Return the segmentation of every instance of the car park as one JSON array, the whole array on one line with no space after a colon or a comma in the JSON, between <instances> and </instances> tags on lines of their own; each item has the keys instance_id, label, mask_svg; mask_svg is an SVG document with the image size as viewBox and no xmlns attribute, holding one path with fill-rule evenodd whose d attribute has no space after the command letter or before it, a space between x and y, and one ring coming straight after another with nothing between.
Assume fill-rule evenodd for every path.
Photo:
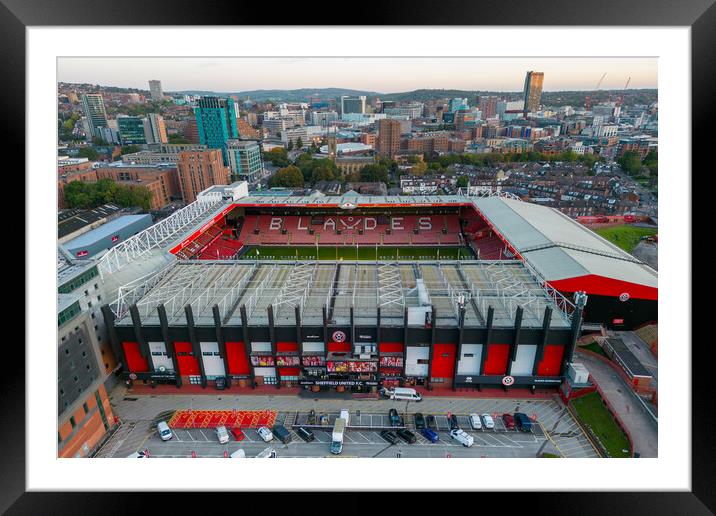
<instances>
[{"instance_id":1,"label":"car park","mask_svg":"<svg viewBox=\"0 0 716 516\"><path fill-rule=\"evenodd\" d=\"M456 414L451 414L449 418L449 424L451 430L460 429Z\"/></svg>"},{"instance_id":2,"label":"car park","mask_svg":"<svg viewBox=\"0 0 716 516\"><path fill-rule=\"evenodd\" d=\"M392 432L387 430L384 430L380 432L380 436L384 438L384 439L392 444L396 444L397 440L397 436Z\"/></svg>"},{"instance_id":3,"label":"car park","mask_svg":"<svg viewBox=\"0 0 716 516\"><path fill-rule=\"evenodd\" d=\"M402 426L403 422L403 420L401 416L400 416L395 408L390 408L388 416L389 414L390 424L392 426Z\"/></svg>"},{"instance_id":4,"label":"car park","mask_svg":"<svg viewBox=\"0 0 716 516\"><path fill-rule=\"evenodd\" d=\"M450 431L451 438L456 440L466 447L472 447L474 440L472 436L468 434L463 430L459 429L455 429Z\"/></svg>"},{"instance_id":5,"label":"car park","mask_svg":"<svg viewBox=\"0 0 716 516\"><path fill-rule=\"evenodd\" d=\"M491 415L484 412L481 416L482 421L485 429L494 429L494 421Z\"/></svg>"},{"instance_id":6,"label":"car park","mask_svg":"<svg viewBox=\"0 0 716 516\"><path fill-rule=\"evenodd\" d=\"M531 420L526 414L517 412L514 415L516 425L519 430L524 432L528 432L532 431L532 426L533 424Z\"/></svg>"},{"instance_id":7,"label":"car park","mask_svg":"<svg viewBox=\"0 0 716 516\"><path fill-rule=\"evenodd\" d=\"M215 433L220 444L227 444L230 438L229 433L226 427L222 425L223 426L217 426L215 430Z\"/></svg>"},{"instance_id":8,"label":"car park","mask_svg":"<svg viewBox=\"0 0 716 516\"><path fill-rule=\"evenodd\" d=\"M437 430L437 423L435 418L434 415L428 415L426 418L426 422L427 428L434 430Z\"/></svg>"},{"instance_id":9,"label":"car park","mask_svg":"<svg viewBox=\"0 0 716 516\"><path fill-rule=\"evenodd\" d=\"M311 442L315 440L315 436L313 432L309 429L303 427L299 427L296 431L297 435L307 442Z\"/></svg>"},{"instance_id":10,"label":"car park","mask_svg":"<svg viewBox=\"0 0 716 516\"><path fill-rule=\"evenodd\" d=\"M507 413L506 413L502 415L502 419L505 427L508 430L515 430L515 422L514 418L511 414Z\"/></svg>"},{"instance_id":11,"label":"car park","mask_svg":"<svg viewBox=\"0 0 716 516\"><path fill-rule=\"evenodd\" d=\"M479 415L473 413L469 415L469 421L471 426L474 430L478 430L482 429L482 423L480 418Z\"/></svg>"},{"instance_id":12,"label":"car park","mask_svg":"<svg viewBox=\"0 0 716 516\"><path fill-rule=\"evenodd\" d=\"M290 432L282 425L277 424L273 426L273 433L283 444L287 444L291 442L292 438Z\"/></svg>"},{"instance_id":13,"label":"car park","mask_svg":"<svg viewBox=\"0 0 716 516\"><path fill-rule=\"evenodd\" d=\"M421 434L432 443L435 443L439 441L439 437L438 433L433 430L429 428L424 428L421 430Z\"/></svg>"},{"instance_id":14,"label":"car park","mask_svg":"<svg viewBox=\"0 0 716 516\"><path fill-rule=\"evenodd\" d=\"M162 421L157 424L157 431L160 437L164 441L169 441L173 436L173 434L167 423L164 421Z\"/></svg>"},{"instance_id":15,"label":"car park","mask_svg":"<svg viewBox=\"0 0 716 516\"><path fill-rule=\"evenodd\" d=\"M420 430L426 427L425 420L425 419L422 413L417 413L414 416L416 430Z\"/></svg>"},{"instance_id":16,"label":"car park","mask_svg":"<svg viewBox=\"0 0 716 516\"><path fill-rule=\"evenodd\" d=\"M259 427L258 432L259 436L266 442L268 442L272 441L274 437L272 432L266 427Z\"/></svg>"},{"instance_id":17,"label":"car park","mask_svg":"<svg viewBox=\"0 0 716 516\"><path fill-rule=\"evenodd\" d=\"M417 442L417 438L414 433L409 430L405 429L400 429L397 431L397 435L406 442L410 444Z\"/></svg>"}]
</instances>

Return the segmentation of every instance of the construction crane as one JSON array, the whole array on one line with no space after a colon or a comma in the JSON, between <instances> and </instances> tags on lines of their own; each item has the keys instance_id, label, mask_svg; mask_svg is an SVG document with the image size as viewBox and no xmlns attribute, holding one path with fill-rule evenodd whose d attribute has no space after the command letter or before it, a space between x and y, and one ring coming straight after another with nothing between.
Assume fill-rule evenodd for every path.
<instances>
[{"instance_id":1,"label":"construction crane","mask_svg":"<svg viewBox=\"0 0 716 516\"><path fill-rule=\"evenodd\" d=\"M591 95L587 95L585 98L585 109L588 110L591 108ZM596 86L594 92L598 91L603 81L607 74L605 71L601 77L598 82Z\"/></svg>"},{"instance_id":2,"label":"construction crane","mask_svg":"<svg viewBox=\"0 0 716 516\"><path fill-rule=\"evenodd\" d=\"M624 95L630 83L631 77L628 77L627 81L624 87L615 104L619 107L622 105Z\"/></svg>"}]
</instances>

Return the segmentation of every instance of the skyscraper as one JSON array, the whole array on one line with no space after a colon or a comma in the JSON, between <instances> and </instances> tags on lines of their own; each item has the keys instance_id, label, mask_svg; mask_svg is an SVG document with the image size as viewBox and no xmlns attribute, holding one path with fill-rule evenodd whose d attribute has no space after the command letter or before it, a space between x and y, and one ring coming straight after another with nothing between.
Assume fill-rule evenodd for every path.
<instances>
[{"instance_id":1,"label":"skyscraper","mask_svg":"<svg viewBox=\"0 0 716 516\"><path fill-rule=\"evenodd\" d=\"M149 113L146 122L145 131L147 134L147 143L167 143L168 139L166 131L166 126L163 117L156 113Z\"/></svg>"},{"instance_id":2,"label":"skyscraper","mask_svg":"<svg viewBox=\"0 0 716 516\"><path fill-rule=\"evenodd\" d=\"M381 156L386 156L393 158L400 148L400 140L401 128L400 121L391 119L381 119L378 123L378 128L379 132L378 137L378 154Z\"/></svg>"},{"instance_id":3,"label":"skyscraper","mask_svg":"<svg viewBox=\"0 0 716 516\"><path fill-rule=\"evenodd\" d=\"M132 116L123 116L117 118L117 122L121 143L123 145L131 145L146 144L147 140L145 132L144 119L140 117Z\"/></svg>"},{"instance_id":4,"label":"skyscraper","mask_svg":"<svg viewBox=\"0 0 716 516\"><path fill-rule=\"evenodd\" d=\"M228 140L228 149L229 165L231 172L231 181L245 180L250 183L254 183L263 176L263 164L261 150L257 141Z\"/></svg>"},{"instance_id":5,"label":"skyscraper","mask_svg":"<svg viewBox=\"0 0 716 516\"><path fill-rule=\"evenodd\" d=\"M479 109L482 114L482 118L490 118L495 117L497 113L496 108L499 97L493 96L481 96L479 99Z\"/></svg>"},{"instance_id":6,"label":"skyscraper","mask_svg":"<svg viewBox=\"0 0 716 516\"><path fill-rule=\"evenodd\" d=\"M89 133L87 137L90 141L96 134L98 128L108 126L106 113L103 98L101 94L83 94L82 97L83 109L86 117Z\"/></svg>"},{"instance_id":7,"label":"skyscraper","mask_svg":"<svg viewBox=\"0 0 716 516\"><path fill-rule=\"evenodd\" d=\"M163 93L160 80L149 80L149 86L152 100L159 101L163 100Z\"/></svg>"},{"instance_id":8,"label":"skyscraper","mask_svg":"<svg viewBox=\"0 0 716 516\"><path fill-rule=\"evenodd\" d=\"M200 99L195 110L195 114L200 143L206 145L210 148L221 149L224 163L228 165L228 155L226 151L228 139L238 139L237 119L238 109L235 101L224 98L207 96Z\"/></svg>"},{"instance_id":9,"label":"skyscraper","mask_svg":"<svg viewBox=\"0 0 716 516\"><path fill-rule=\"evenodd\" d=\"M528 71L526 75L524 86L524 109L525 116L530 112L534 112L538 110L540 104L544 77L544 73L540 72Z\"/></svg>"}]
</instances>

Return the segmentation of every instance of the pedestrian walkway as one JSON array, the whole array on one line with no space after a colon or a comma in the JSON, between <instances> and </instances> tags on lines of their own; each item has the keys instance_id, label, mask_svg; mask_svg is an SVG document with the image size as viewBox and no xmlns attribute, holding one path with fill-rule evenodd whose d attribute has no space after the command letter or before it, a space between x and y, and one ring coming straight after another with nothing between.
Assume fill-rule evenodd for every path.
<instances>
[{"instance_id":1,"label":"pedestrian walkway","mask_svg":"<svg viewBox=\"0 0 716 516\"><path fill-rule=\"evenodd\" d=\"M607 364L598 358L578 351L578 361L584 364L606 397L629 432L633 442L634 452L645 458L658 458L658 424L654 420L629 386L625 384L621 376Z\"/></svg>"}]
</instances>

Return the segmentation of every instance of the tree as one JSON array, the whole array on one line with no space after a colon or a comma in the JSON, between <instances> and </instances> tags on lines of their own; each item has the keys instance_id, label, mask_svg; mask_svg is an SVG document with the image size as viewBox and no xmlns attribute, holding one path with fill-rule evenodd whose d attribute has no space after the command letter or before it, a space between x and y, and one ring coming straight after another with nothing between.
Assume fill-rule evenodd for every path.
<instances>
[{"instance_id":1,"label":"tree","mask_svg":"<svg viewBox=\"0 0 716 516\"><path fill-rule=\"evenodd\" d=\"M643 161L642 165L648 168L652 177L658 175L658 156L656 151L653 150L648 152Z\"/></svg>"},{"instance_id":2,"label":"tree","mask_svg":"<svg viewBox=\"0 0 716 516\"><path fill-rule=\"evenodd\" d=\"M302 149L303 147L303 143L301 137L299 136L296 142L296 148L298 149Z\"/></svg>"},{"instance_id":3,"label":"tree","mask_svg":"<svg viewBox=\"0 0 716 516\"><path fill-rule=\"evenodd\" d=\"M90 147L84 147L80 149L78 153L79 157L87 158L88 160L93 161L97 160L99 155L99 154L94 148Z\"/></svg>"},{"instance_id":4,"label":"tree","mask_svg":"<svg viewBox=\"0 0 716 516\"><path fill-rule=\"evenodd\" d=\"M424 176L426 171L428 167L426 163L424 162L420 162L420 161L416 163L410 168L410 174L416 176Z\"/></svg>"},{"instance_id":5,"label":"tree","mask_svg":"<svg viewBox=\"0 0 716 516\"><path fill-rule=\"evenodd\" d=\"M331 169L323 165L321 165L314 168L312 174L312 182L315 183L319 181L331 181L335 179L335 175Z\"/></svg>"},{"instance_id":6,"label":"tree","mask_svg":"<svg viewBox=\"0 0 716 516\"><path fill-rule=\"evenodd\" d=\"M293 150L294 146L293 140L291 139L290 139L287 146L287 150L289 151Z\"/></svg>"},{"instance_id":7,"label":"tree","mask_svg":"<svg viewBox=\"0 0 716 516\"><path fill-rule=\"evenodd\" d=\"M272 164L272 165L280 167L285 167L289 165L288 154L287 150L281 147L277 147L269 151L264 153L264 159Z\"/></svg>"},{"instance_id":8,"label":"tree","mask_svg":"<svg viewBox=\"0 0 716 516\"><path fill-rule=\"evenodd\" d=\"M381 182L388 183L388 170L385 165L379 164L371 164L363 167L360 171L360 177L361 181L368 182Z\"/></svg>"},{"instance_id":9,"label":"tree","mask_svg":"<svg viewBox=\"0 0 716 516\"><path fill-rule=\"evenodd\" d=\"M97 146L104 146L108 145L108 142L99 137L96 136L92 138L92 140L93 144Z\"/></svg>"},{"instance_id":10,"label":"tree","mask_svg":"<svg viewBox=\"0 0 716 516\"><path fill-rule=\"evenodd\" d=\"M188 139L180 135L176 134L170 134L172 135L168 135L168 140L170 144L187 144L191 143Z\"/></svg>"},{"instance_id":11,"label":"tree","mask_svg":"<svg viewBox=\"0 0 716 516\"><path fill-rule=\"evenodd\" d=\"M469 178L466 176L459 176L457 180L457 186L460 187L464 187L462 188L469 186Z\"/></svg>"},{"instance_id":12,"label":"tree","mask_svg":"<svg viewBox=\"0 0 716 516\"><path fill-rule=\"evenodd\" d=\"M269 180L269 185L273 187L303 187L304 183L304 177L300 169L294 165L288 165L290 166L278 170Z\"/></svg>"},{"instance_id":13,"label":"tree","mask_svg":"<svg viewBox=\"0 0 716 516\"><path fill-rule=\"evenodd\" d=\"M127 154L132 154L140 151L141 150L139 146L137 145L128 145L126 146L122 146L121 149L121 153L122 155Z\"/></svg>"},{"instance_id":14,"label":"tree","mask_svg":"<svg viewBox=\"0 0 716 516\"><path fill-rule=\"evenodd\" d=\"M641 161L640 157L638 153L634 151L626 151L617 161L621 168L629 175L634 175L640 171L641 167Z\"/></svg>"}]
</instances>

